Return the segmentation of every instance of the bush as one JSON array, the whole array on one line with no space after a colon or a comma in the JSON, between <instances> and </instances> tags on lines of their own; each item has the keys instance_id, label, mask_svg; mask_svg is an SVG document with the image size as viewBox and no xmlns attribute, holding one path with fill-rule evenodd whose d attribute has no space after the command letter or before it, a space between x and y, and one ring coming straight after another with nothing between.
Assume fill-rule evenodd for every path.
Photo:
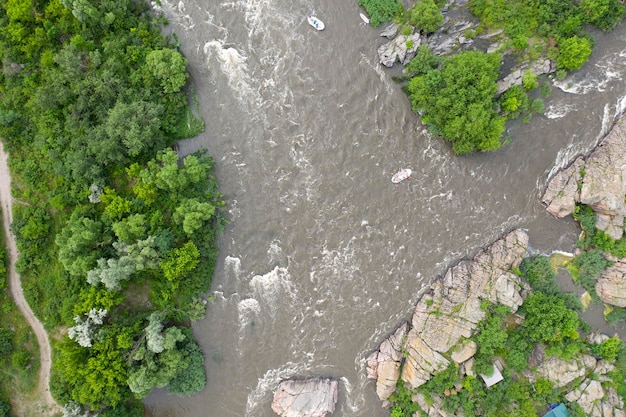
<instances>
[{"instance_id":1,"label":"bush","mask_svg":"<svg viewBox=\"0 0 626 417\"><path fill-rule=\"evenodd\" d=\"M557 60L557 67L561 69L570 70L575 70L580 68L587 62L592 50L591 42L586 38L575 36L563 39L559 43L559 54Z\"/></svg>"},{"instance_id":2,"label":"bush","mask_svg":"<svg viewBox=\"0 0 626 417\"><path fill-rule=\"evenodd\" d=\"M599 344L591 345L591 351L594 355L599 356L608 361L612 361L616 359L618 355L623 348L623 343L619 337L615 336L610 338Z\"/></svg>"},{"instance_id":3,"label":"bush","mask_svg":"<svg viewBox=\"0 0 626 417\"><path fill-rule=\"evenodd\" d=\"M426 44L421 44L418 48L415 57L405 66L404 74L409 77L413 77L425 74L438 67L440 61L439 57L432 52Z\"/></svg>"},{"instance_id":4,"label":"bush","mask_svg":"<svg viewBox=\"0 0 626 417\"><path fill-rule=\"evenodd\" d=\"M528 68L522 76L522 83L524 87L528 91L538 87L537 76L537 75L532 72Z\"/></svg>"},{"instance_id":5,"label":"bush","mask_svg":"<svg viewBox=\"0 0 626 417\"><path fill-rule=\"evenodd\" d=\"M523 88L518 85L513 85L503 93L499 100L502 111L504 115L511 119L517 118L522 113L528 110L530 103L529 99Z\"/></svg>"},{"instance_id":6,"label":"bush","mask_svg":"<svg viewBox=\"0 0 626 417\"><path fill-rule=\"evenodd\" d=\"M441 25L443 21L443 15L439 7L435 4L434 0L420 0L408 11L409 21L415 27L420 29L425 33L431 33L436 31Z\"/></svg>"},{"instance_id":7,"label":"bush","mask_svg":"<svg viewBox=\"0 0 626 417\"><path fill-rule=\"evenodd\" d=\"M605 258L600 250L594 249L583 252L572 261L572 265L577 268L576 278L578 283L590 293L594 296L596 296L595 287L596 279L602 272L614 263Z\"/></svg>"},{"instance_id":8,"label":"bush","mask_svg":"<svg viewBox=\"0 0 626 417\"><path fill-rule=\"evenodd\" d=\"M536 114L541 114L545 111L545 106L543 100L539 98L538 98L534 100L533 100L531 104L530 109L531 113Z\"/></svg>"},{"instance_id":9,"label":"bush","mask_svg":"<svg viewBox=\"0 0 626 417\"><path fill-rule=\"evenodd\" d=\"M6 358L13 352L14 344L14 333L9 329L4 327L0 327L0 361Z\"/></svg>"},{"instance_id":10,"label":"bush","mask_svg":"<svg viewBox=\"0 0 626 417\"><path fill-rule=\"evenodd\" d=\"M369 15L370 19L370 23L373 27L377 27L381 24L390 21L404 10L402 4L397 0L359 0L358 4L364 7Z\"/></svg>"},{"instance_id":11,"label":"bush","mask_svg":"<svg viewBox=\"0 0 626 417\"><path fill-rule=\"evenodd\" d=\"M488 151L500 148L500 138L504 130L505 120L494 111L494 100L497 89L496 83L500 62L500 54L486 54L474 51L460 53L445 60L440 69L432 70L425 74L412 78L409 82L407 89L414 111L423 113L423 121L452 143L455 154L461 155L477 151Z\"/></svg>"}]
</instances>

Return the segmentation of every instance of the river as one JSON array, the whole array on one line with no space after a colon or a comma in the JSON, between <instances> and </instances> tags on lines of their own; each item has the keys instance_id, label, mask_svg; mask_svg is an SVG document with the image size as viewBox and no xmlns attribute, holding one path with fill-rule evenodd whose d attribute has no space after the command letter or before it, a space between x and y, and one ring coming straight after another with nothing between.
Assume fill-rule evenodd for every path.
<instances>
[{"instance_id":1,"label":"river","mask_svg":"<svg viewBox=\"0 0 626 417\"><path fill-rule=\"evenodd\" d=\"M188 62L207 130L198 137L179 144L183 154L205 146L216 159L216 173L228 206L228 224L220 240L221 250L213 281L207 318L192 326L206 357L207 387L197 395L182 399L156 389L144 401L152 417L274 417L270 407L273 391L282 378L326 375L340 379L340 397L334 417L387 417L374 392L374 383L365 378L365 358L384 338L409 317L422 289L451 265L471 255L514 227L528 230L533 251L572 250L578 231L574 221L554 219L538 201L551 170L593 147L626 106L626 24L609 34L597 34L597 46L584 68L552 89L544 116L535 116L529 124L508 124L509 143L497 152L455 158L448 144L427 134L391 72L378 64L376 50L382 41L377 30L361 22L357 0L288 0L180 1L160 0ZM389 177L401 167L411 167L415 173L410 181L394 186ZM313 12L327 24L323 32L315 32L304 18Z\"/></svg>"}]
</instances>

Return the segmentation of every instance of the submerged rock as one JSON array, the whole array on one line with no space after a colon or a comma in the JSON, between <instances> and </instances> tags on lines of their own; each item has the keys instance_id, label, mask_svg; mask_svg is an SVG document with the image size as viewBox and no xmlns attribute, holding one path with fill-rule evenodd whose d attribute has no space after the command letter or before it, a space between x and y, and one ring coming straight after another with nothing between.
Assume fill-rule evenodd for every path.
<instances>
[{"instance_id":1,"label":"submerged rock","mask_svg":"<svg viewBox=\"0 0 626 417\"><path fill-rule=\"evenodd\" d=\"M288 380L282 381L274 394L274 398L272 404L272 410L281 417L323 417L334 411L338 396L338 381L330 379L316 378L304 380Z\"/></svg>"}]
</instances>

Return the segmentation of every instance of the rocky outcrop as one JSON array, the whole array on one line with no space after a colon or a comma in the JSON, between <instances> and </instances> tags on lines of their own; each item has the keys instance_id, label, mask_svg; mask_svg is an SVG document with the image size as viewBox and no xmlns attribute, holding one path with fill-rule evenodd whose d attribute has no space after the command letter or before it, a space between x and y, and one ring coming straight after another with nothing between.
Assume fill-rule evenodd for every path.
<instances>
[{"instance_id":1,"label":"rocky outcrop","mask_svg":"<svg viewBox=\"0 0 626 417\"><path fill-rule=\"evenodd\" d=\"M454 361L467 363L476 351L476 345L468 343L453 352L448 352L465 338L471 337L478 324L486 315L481 306L483 301L505 304L516 312L529 288L520 279L509 271L520 264L528 249L528 236L523 230L515 230L480 252L471 260L464 261L449 269L444 276L433 283L429 292L423 295L418 302L407 334L408 325L403 326L380 346L368 359L368 377L376 380L377 393L382 401L387 400L396 387L393 378L397 374L404 359L400 377L408 387L415 388L427 382L433 374L446 368L450 362L444 355L451 353ZM406 338L400 347L397 343Z\"/></svg>"},{"instance_id":2,"label":"rocky outcrop","mask_svg":"<svg viewBox=\"0 0 626 417\"><path fill-rule=\"evenodd\" d=\"M570 167L558 172L550 181L541 201L546 205L549 212L559 217L563 217L573 213L576 203L580 203L590 206L596 214L597 222L595 226L616 240L620 239L624 232L624 219L626 215L626 204L624 196L626 195L626 128L625 119L621 119L599 145L585 158L578 158Z\"/></svg>"},{"instance_id":3,"label":"rocky outcrop","mask_svg":"<svg viewBox=\"0 0 626 417\"><path fill-rule=\"evenodd\" d=\"M434 374L445 369L450 364L448 360L429 346L419 335L415 328L410 330L404 348L407 353L405 365L402 369L402 373L401 377L405 384L412 388L420 386L427 382L431 377Z\"/></svg>"},{"instance_id":4,"label":"rocky outcrop","mask_svg":"<svg viewBox=\"0 0 626 417\"><path fill-rule=\"evenodd\" d=\"M540 378L544 378L554 383L555 388L564 387L576 379L587 375L595 369L597 362L595 358L589 355L581 355L580 357L567 361L557 356L551 356L547 358L539 365L534 373L527 373L528 380L533 382Z\"/></svg>"},{"instance_id":5,"label":"rocky outcrop","mask_svg":"<svg viewBox=\"0 0 626 417\"><path fill-rule=\"evenodd\" d=\"M592 379L585 379L578 388L566 394L565 398L570 402L577 402L584 411L586 416L591 417L622 417L626 416L623 401L612 386L603 387L600 381Z\"/></svg>"},{"instance_id":6,"label":"rocky outcrop","mask_svg":"<svg viewBox=\"0 0 626 417\"><path fill-rule=\"evenodd\" d=\"M556 66L553 62L546 58L547 59L540 59L528 65L522 65L512 71L502 79L497 82L497 95L502 93L514 85L522 85L522 79L523 75L527 70L536 75L541 75L551 73L556 70Z\"/></svg>"},{"instance_id":7,"label":"rocky outcrop","mask_svg":"<svg viewBox=\"0 0 626 417\"><path fill-rule=\"evenodd\" d=\"M458 346L451 354L451 358L456 364L461 364L473 357L477 350L477 345L473 340Z\"/></svg>"},{"instance_id":8,"label":"rocky outcrop","mask_svg":"<svg viewBox=\"0 0 626 417\"><path fill-rule=\"evenodd\" d=\"M408 63L415 55L421 43L421 38L419 32L416 32L414 28L408 26L411 30L409 34L398 34L398 24L390 24L380 35L384 37L391 38L391 40L382 45L378 49L379 62L387 67L392 67L394 63L399 62L404 65Z\"/></svg>"},{"instance_id":9,"label":"rocky outcrop","mask_svg":"<svg viewBox=\"0 0 626 417\"><path fill-rule=\"evenodd\" d=\"M379 398L384 401L388 399L395 390L397 382L400 376L400 370L401 364L404 358L402 349L408 330L408 323L405 323L392 335L380 345L379 349L370 355L367 361L367 374L368 378L376 380L376 391Z\"/></svg>"},{"instance_id":10,"label":"rocky outcrop","mask_svg":"<svg viewBox=\"0 0 626 417\"><path fill-rule=\"evenodd\" d=\"M610 267L602 272L601 276L597 279L595 288L598 296L605 303L621 307L626 307L626 259L622 259L617 261Z\"/></svg>"},{"instance_id":11,"label":"rocky outcrop","mask_svg":"<svg viewBox=\"0 0 626 417\"><path fill-rule=\"evenodd\" d=\"M338 396L338 381L330 379L314 378L306 380L288 380L282 381L274 394L274 398L272 404L272 410L281 417L323 417L334 411Z\"/></svg>"}]
</instances>

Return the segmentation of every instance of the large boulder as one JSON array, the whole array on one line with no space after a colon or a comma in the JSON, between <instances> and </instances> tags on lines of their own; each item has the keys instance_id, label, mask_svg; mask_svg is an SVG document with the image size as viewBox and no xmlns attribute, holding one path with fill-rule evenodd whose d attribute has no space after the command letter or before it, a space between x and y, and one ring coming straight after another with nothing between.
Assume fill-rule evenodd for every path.
<instances>
[{"instance_id":1,"label":"large boulder","mask_svg":"<svg viewBox=\"0 0 626 417\"><path fill-rule=\"evenodd\" d=\"M443 370L449 365L449 361L444 357L429 347L413 328L408 334L404 349L407 353L407 357L401 376L406 385L412 389L420 386L430 380L433 374Z\"/></svg>"},{"instance_id":2,"label":"large boulder","mask_svg":"<svg viewBox=\"0 0 626 417\"><path fill-rule=\"evenodd\" d=\"M415 32L413 28L411 28L411 33L407 35L402 34L394 35L395 37L378 48L378 54L380 63L387 67L392 67L397 61L404 65L406 64L414 57L421 42L421 38L419 32ZM394 32L398 32L396 27Z\"/></svg>"},{"instance_id":3,"label":"large boulder","mask_svg":"<svg viewBox=\"0 0 626 417\"><path fill-rule=\"evenodd\" d=\"M605 303L621 307L626 307L626 260L618 260L610 267L602 272L601 276L597 279L595 288L598 296Z\"/></svg>"},{"instance_id":4,"label":"large boulder","mask_svg":"<svg viewBox=\"0 0 626 417\"><path fill-rule=\"evenodd\" d=\"M582 355L577 358L567 361L557 356L551 356L545 359L537 368L535 374L529 374L529 379L532 382L541 377L545 378L553 382L555 387L558 388L565 386L576 379L589 374L595 369L597 362L593 356L587 355Z\"/></svg>"},{"instance_id":5,"label":"large boulder","mask_svg":"<svg viewBox=\"0 0 626 417\"><path fill-rule=\"evenodd\" d=\"M516 276L507 271L519 266L528 249L528 236L523 230L514 230L479 253L471 260L462 262L449 269L441 280L436 281L431 287L431 293L422 297L418 303L412 321L412 326L428 346L440 353L445 353L463 338L469 338L479 323L485 316L485 312L480 308L483 300L507 304L515 312L522 302L527 289L524 283Z\"/></svg>"},{"instance_id":6,"label":"large boulder","mask_svg":"<svg viewBox=\"0 0 626 417\"><path fill-rule=\"evenodd\" d=\"M584 168L585 162L582 157L578 157L571 165L564 169L557 172L553 178L548 182L547 188L541 200L547 207L547 211L553 215L560 218L573 214L576 206L576 203L580 201L580 193L579 188L582 183L582 173Z\"/></svg>"},{"instance_id":7,"label":"large boulder","mask_svg":"<svg viewBox=\"0 0 626 417\"><path fill-rule=\"evenodd\" d=\"M396 389L396 385L400 375L400 368L404 357L402 351L402 346L408 331L408 324L405 323L380 345L379 349L371 354L367 360L367 374L368 378L376 380L376 391L378 396L381 401L386 401Z\"/></svg>"},{"instance_id":8,"label":"large boulder","mask_svg":"<svg viewBox=\"0 0 626 417\"><path fill-rule=\"evenodd\" d=\"M272 404L272 410L281 417L323 417L334 411L338 396L338 381L333 379L314 378L305 380L285 380L280 383L278 388L274 394L274 398Z\"/></svg>"}]
</instances>

